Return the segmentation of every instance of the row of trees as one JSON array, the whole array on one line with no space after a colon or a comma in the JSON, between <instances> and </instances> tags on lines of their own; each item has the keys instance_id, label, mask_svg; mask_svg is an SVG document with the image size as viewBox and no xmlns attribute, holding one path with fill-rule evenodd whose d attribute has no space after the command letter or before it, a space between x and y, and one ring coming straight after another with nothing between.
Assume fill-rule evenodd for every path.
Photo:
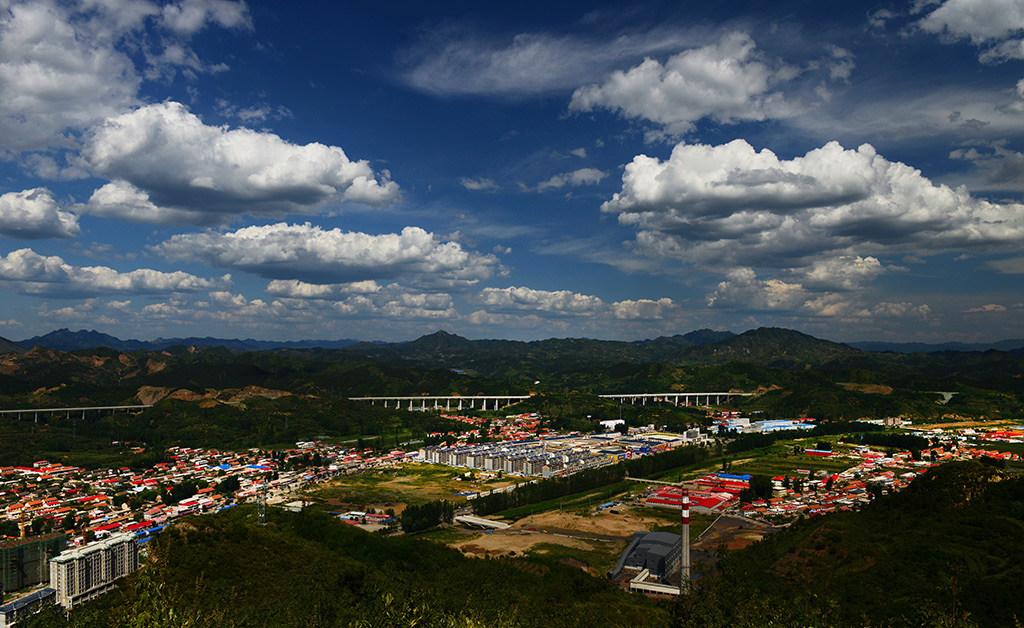
<instances>
[{"instance_id":1,"label":"row of trees","mask_svg":"<svg viewBox=\"0 0 1024 628\"><path fill-rule=\"evenodd\" d=\"M435 500L419 506L415 505L408 505L399 517L403 531L407 533L414 533L432 528L442 523L451 523L454 518L454 504L447 500Z\"/></svg>"}]
</instances>

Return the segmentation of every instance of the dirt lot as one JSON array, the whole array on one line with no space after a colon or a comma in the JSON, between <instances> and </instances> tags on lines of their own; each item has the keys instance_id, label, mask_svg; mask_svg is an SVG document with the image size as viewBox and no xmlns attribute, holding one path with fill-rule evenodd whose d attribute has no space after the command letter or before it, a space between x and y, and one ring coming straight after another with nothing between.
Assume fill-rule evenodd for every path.
<instances>
[{"instance_id":1,"label":"dirt lot","mask_svg":"<svg viewBox=\"0 0 1024 628\"><path fill-rule=\"evenodd\" d=\"M511 553L520 554L524 553L536 545L547 543L586 550L595 550L595 545L585 540L547 533L523 531L497 531L490 534L481 533L476 538L463 542L456 542L451 545L457 549L464 550L466 554L480 557L489 556L498 556Z\"/></svg>"},{"instance_id":2,"label":"dirt lot","mask_svg":"<svg viewBox=\"0 0 1024 628\"><path fill-rule=\"evenodd\" d=\"M613 514L606 510L589 516L551 511L525 517L512 525L511 529L518 530L533 528L540 530L550 529L579 532L597 535L626 538L631 537L634 532L647 530L664 524L664 520L630 514L630 509L623 507L618 514Z\"/></svg>"},{"instance_id":3,"label":"dirt lot","mask_svg":"<svg viewBox=\"0 0 1024 628\"><path fill-rule=\"evenodd\" d=\"M782 529L763 523L739 517L729 516L722 516L710 527L704 532L697 542L693 543L691 547L693 561L714 564L717 559L717 548L723 544L730 550L742 549L761 540L767 535L777 533Z\"/></svg>"},{"instance_id":4,"label":"dirt lot","mask_svg":"<svg viewBox=\"0 0 1024 628\"><path fill-rule=\"evenodd\" d=\"M588 516L552 511L525 517L512 524L507 530L500 530L489 534L477 533L471 538L450 543L453 547L464 549L467 554L479 556L495 556L513 552L521 554L540 544L551 544L591 551L600 551L608 548L608 541L615 541L616 552L620 552L634 532L647 530L664 523L664 519L632 515L628 507L623 507L616 515L606 510Z\"/></svg>"}]
</instances>

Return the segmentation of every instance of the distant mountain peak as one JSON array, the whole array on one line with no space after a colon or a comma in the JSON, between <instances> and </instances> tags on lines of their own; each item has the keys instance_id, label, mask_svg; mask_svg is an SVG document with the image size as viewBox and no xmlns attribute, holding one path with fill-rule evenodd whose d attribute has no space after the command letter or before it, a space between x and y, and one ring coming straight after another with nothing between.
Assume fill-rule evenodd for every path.
<instances>
[{"instance_id":1,"label":"distant mountain peak","mask_svg":"<svg viewBox=\"0 0 1024 628\"><path fill-rule=\"evenodd\" d=\"M730 331L717 331L706 328L692 331L682 336L683 338L696 345L721 342L725 341L737 335Z\"/></svg>"}]
</instances>

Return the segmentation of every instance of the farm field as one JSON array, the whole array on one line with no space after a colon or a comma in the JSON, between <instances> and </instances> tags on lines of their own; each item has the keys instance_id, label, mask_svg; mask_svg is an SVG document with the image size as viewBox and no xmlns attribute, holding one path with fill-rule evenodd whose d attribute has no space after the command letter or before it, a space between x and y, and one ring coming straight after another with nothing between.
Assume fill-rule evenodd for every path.
<instances>
[{"instance_id":1,"label":"farm field","mask_svg":"<svg viewBox=\"0 0 1024 628\"><path fill-rule=\"evenodd\" d=\"M818 457L801 454L771 454L765 456L737 461L731 464L727 472L737 474L766 475L772 477L780 475L800 475L799 470L816 472L823 471L831 473L843 471L857 464L853 459L840 456L831 458Z\"/></svg>"},{"instance_id":2,"label":"farm field","mask_svg":"<svg viewBox=\"0 0 1024 628\"><path fill-rule=\"evenodd\" d=\"M465 470L444 466L420 464L408 464L397 467L337 478L320 486L308 494L309 498L327 503L368 504L423 504L430 501L445 499L453 501L459 506L464 505L467 500L455 493L484 491L501 488L523 481L522 478L496 478L485 481L456 479L465 475ZM482 473L478 471L474 474L479 477Z\"/></svg>"}]
</instances>

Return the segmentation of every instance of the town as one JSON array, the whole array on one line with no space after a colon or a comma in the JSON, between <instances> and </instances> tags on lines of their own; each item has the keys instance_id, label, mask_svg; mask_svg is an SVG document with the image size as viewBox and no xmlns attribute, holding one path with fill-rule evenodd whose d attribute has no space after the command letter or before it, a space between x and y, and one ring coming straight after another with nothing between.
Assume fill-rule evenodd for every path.
<instances>
[{"instance_id":1,"label":"town","mask_svg":"<svg viewBox=\"0 0 1024 628\"><path fill-rule=\"evenodd\" d=\"M752 422L735 412L708 410L711 430L695 426L682 433L665 432L653 426L629 428L617 421L607 421L594 433L559 433L544 429L536 413L490 418L444 415L467 425L464 431L427 435L439 443L381 451L319 441L301 442L289 450L232 452L174 446L166 451L166 460L146 469L85 469L42 460L30 466L0 468L0 529L8 539L0 544L4 603L0 608L0 626L8 626L42 604L55 603L71 609L109 590L118 579L136 570L144 559L147 542L181 517L217 512L248 501L285 508L303 508L308 494L341 478L417 465L452 467L459 479L477 472L507 480L502 488L453 491L450 498L459 513L472 511L474 500L531 482L560 477L686 447L718 448L739 434L787 432L784 472L769 476L766 492L755 485L754 474L734 471L724 458L721 470L698 471L676 481L646 484L638 477L637 490L615 498L634 505L712 515L734 515L778 527L797 518L856 508L885 493L899 491L932 466L951 460L982 459L992 462L1019 461L1019 455L993 448L994 443L1022 443L1024 426L913 429L904 424L905 433L926 436L933 445L919 451L881 450L839 438L808 444L800 433L814 427L813 419ZM347 510L333 513L343 521L372 530L397 532L394 513ZM679 535L669 535L667 543L676 543L676 558L644 572L644 582L672 581L671 572L678 567ZM500 531L509 524L489 525L492 520L475 518L475 523ZM603 503L594 508L620 514Z\"/></svg>"}]
</instances>

